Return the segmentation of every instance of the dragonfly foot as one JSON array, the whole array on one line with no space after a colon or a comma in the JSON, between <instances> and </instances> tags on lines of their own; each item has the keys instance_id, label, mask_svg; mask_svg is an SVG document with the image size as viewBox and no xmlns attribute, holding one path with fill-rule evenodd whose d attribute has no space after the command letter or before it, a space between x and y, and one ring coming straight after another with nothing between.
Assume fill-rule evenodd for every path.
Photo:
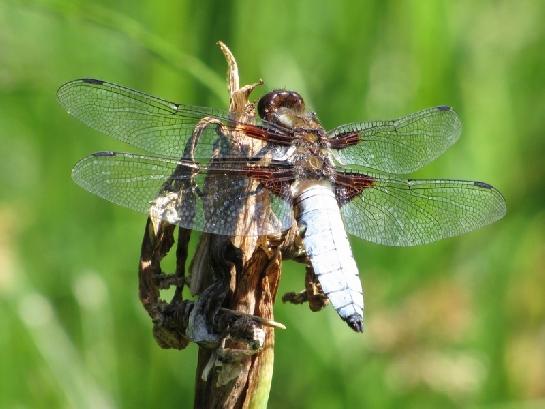
<instances>
[{"instance_id":1,"label":"dragonfly foot","mask_svg":"<svg viewBox=\"0 0 545 409\"><path fill-rule=\"evenodd\" d=\"M303 290L299 292L289 292L285 293L282 297L282 302L285 303L298 304L302 304L308 301L308 295L306 290Z\"/></svg>"}]
</instances>

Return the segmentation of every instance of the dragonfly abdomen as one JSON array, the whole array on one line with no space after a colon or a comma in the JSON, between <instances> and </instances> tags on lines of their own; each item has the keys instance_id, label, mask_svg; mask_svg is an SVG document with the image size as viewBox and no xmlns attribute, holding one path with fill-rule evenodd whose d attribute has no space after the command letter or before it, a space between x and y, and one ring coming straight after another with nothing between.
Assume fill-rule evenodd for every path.
<instances>
[{"instance_id":1,"label":"dragonfly abdomen","mask_svg":"<svg viewBox=\"0 0 545 409\"><path fill-rule=\"evenodd\" d=\"M296 204L298 208L297 218L307 255L323 291L341 318L347 322L354 330L361 332L363 325L363 293L357 267L354 259L341 216L339 207L330 183L319 182L315 184L308 184L297 196Z\"/></svg>"}]
</instances>

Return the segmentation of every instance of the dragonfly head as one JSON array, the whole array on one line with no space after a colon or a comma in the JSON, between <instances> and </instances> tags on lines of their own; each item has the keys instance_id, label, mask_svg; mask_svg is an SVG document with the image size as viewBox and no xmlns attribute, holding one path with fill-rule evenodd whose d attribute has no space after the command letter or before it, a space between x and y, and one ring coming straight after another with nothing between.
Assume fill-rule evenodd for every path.
<instances>
[{"instance_id":1,"label":"dragonfly head","mask_svg":"<svg viewBox=\"0 0 545 409\"><path fill-rule=\"evenodd\" d=\"M294 91L282 90L274 90L264 95L258 102L258 114L262 119L272 123L291 128L299 126L305 112L305 104L300 94Z\"/></svg>"}]
</instances>

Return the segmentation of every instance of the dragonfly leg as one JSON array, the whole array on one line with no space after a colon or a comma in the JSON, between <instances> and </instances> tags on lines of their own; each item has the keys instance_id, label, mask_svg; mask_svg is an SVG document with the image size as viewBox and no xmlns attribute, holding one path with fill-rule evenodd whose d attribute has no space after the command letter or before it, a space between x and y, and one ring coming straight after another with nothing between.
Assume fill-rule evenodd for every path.
<instances>
[{"instance_id":1,"label":"dragonfly leg","mask_svg":"<svg viewBox=\"0 0 545 409\"><path fill-rule=\"evenodd\" d=\"M285 293L282 297L282 302L285 303L298 304L302 304L308 301L308 294L306 290L307 289L296 292L289 292Z\"/></svg>"},{"instance_id":2,"label":"dragonfly leg","mask_svg":"<svg viewBox=\"0 0 545 409\"><path fill-rule=\"evenodd\" d=\"M293 292L288 292L282 296L282 300L284 303L301 304L308 302L311 311L315 312L324 308L328 303L328 299L323 292L319 283L311 267L307 265L306 269L305 284L305 289L297 293Z\"/></svg>"}]
</instances>

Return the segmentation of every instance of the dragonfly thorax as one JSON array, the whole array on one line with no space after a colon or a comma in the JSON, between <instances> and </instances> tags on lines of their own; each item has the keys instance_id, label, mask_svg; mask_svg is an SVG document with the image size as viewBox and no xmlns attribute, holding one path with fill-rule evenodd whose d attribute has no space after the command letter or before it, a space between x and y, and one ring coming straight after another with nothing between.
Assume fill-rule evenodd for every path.
<instances>
[{"instance_id":1,"label":"dragonfly thorax","mask_svg":"<svg viewBox=\"0 0 545 409\"><path fill-rule=\"evenodd\" d=\"M302 144L297 144L291 156L290 161L293 165L294 172L297 179L312 179L327 180L331 178L334 172L333 162L325 149L321 148L318 143L310 144L300 143Z\"/></svg>"}]
</instances>

